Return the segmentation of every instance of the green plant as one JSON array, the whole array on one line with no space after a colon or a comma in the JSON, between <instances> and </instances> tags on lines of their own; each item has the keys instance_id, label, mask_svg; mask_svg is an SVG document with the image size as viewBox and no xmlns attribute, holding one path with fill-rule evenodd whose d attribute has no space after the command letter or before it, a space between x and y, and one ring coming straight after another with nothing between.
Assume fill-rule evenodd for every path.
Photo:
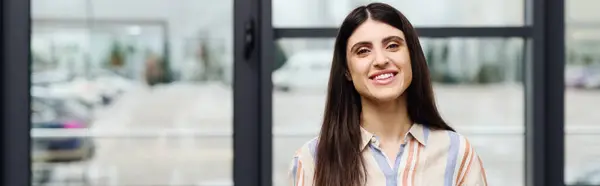
<instances>
[{"instance_id":1,"label":"green plant","mask_svg":"<svg viewBox=\"0 0 600 186\"><path fill-rule=\"evenodd\" d=\"M577 59L577 56L573 49L569 49L566 54L567 58L566 63L569 64L575 64Z\"/></svg>"},{"instance_id":2,"label":"green plant","mask_svg":"<svg viewBox=\"0 0 600 186\"><path fill-rule=\"evenodd\" d=\"M440 82L443 81L443 72L440 72L439 67L439 61L436 60L434 56L434 51L433 47L427 47L424 49L424 53L426 60L426 61L430 70L431 77L432 81L436 82Z\"/></svg>"},{"instance_id":3,"label":"green plant","mask_svg":"<svg viewBox=\"0 0 600 186\"><path fill-rule=\"evenodd\" d=\"M275 43L274 59L273 70L274 71L280 68L284 65L287 60L287 57L281 46L280 47L279 43Z\"/></svg>"},{"instance_id":4,"label":"green plant","mask_svg":"<svg viewBox=\"0 0 600 186\"><path fill-rule=\"evenodd\" d=\"M135 48L133 46L129 45L125 45L117 41L113 41L112 45L111 45L106 64L106 67L114 69L115 68L120 68L126 65L126 60L127 56L135 52Z\"/></svg>"},{"instance_id":5,"label":"green plant","mask_svg":"<svg viewBox=\"0 0 600 186\"><path fill-rule=\"evenodd\" d=\"M169 83L173 81L173 73L171 69L170 58L170 51L169 44L166 42L163 43L164 49L164 54L161 58L162 76L160 81L163 83Z\"/></svg>"},{"instance_id":6,"label":"green plant","mask_svg":"<svg viewBox=\"0 0 600 186\"><path fill-rule=\"evenodd\" d=\"M109 56L109 66L112 67L116 67L118 68L124 66L125 62L125 53L122 48L122 46L118 43L114 42L111 48L111 50Z\"/></svg>"},{"instance_id":7,"label":"green plant","mask_svg":"<svg viewBox=\"0 0 600 186\"><path fill-rule=\"evenodd\" d=\"M582 58L583 58L582 60L584 65L587 66L592 65L594 61L592 56L589 54L584 54Z\"/></svg>"},{"instance_id":8,"label":"green plant","mask_svg":"<svg viewBox=\"0 0 600 186\"><path fill-rule=\"evenodd\" d=\"M505 76L504 70L500 65L492 63L486 62L484 62L482 66L481 66L477 75L476 81L481 84L494 83L502 82L505 78L504 76Z\"/></svg>"}]
</instances>

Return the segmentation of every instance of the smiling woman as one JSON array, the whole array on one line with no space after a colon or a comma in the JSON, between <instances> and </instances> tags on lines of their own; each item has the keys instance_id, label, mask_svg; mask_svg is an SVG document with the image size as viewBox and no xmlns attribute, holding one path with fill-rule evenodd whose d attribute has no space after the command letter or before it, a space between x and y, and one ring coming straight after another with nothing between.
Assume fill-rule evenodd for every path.
<instances>
[{"instance_id":1,"label":"smiling woman","mask_svg":"<svg viewBox=\"0 0 600 186\"><path fill-rule=\"evenodd\" d=\"M402 92L397 90L406 90L412 79L412 73L408 48L405 41L405 37L402 31L384 23L369 19L356 29L352 35L348 40L348 50L346 51L349 73L352 77L355 87L359 93L380 101L389 101L397 98ZM397 74L401 76L396 78ZM366 76L368 79L362 78Z\"/></svg>"},{"instance_id":2,"label":"smiling woman","mask_svg":"<svg viewBox=\"0 0 600 186\"><path fill-rule=\"evenodd\" d=\"M453 130L440 116L436 107L427 64L415 30L402 13L387 4L373 3L354 9L343 22L335 42L333 58L329 79L323 124L318 137L306 143L296 152L290 172L290 183L296 185L337 186L382 185L390 186L403 185L487 185L486 179L481 160L467 139Z\"/></svg>"}]
</instances>

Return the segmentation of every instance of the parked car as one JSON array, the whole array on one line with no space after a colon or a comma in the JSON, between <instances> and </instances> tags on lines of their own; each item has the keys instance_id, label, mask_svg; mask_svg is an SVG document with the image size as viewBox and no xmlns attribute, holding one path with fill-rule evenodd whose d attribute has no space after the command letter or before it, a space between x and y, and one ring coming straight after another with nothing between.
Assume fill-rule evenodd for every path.
<instances>
[{"instance_id":1,"label":"parked car","mask_svg":"<svg viewBox=\"0 0 600 186\"><path fill-rule=\"evenodd\" d=\"M570 87L590 89L595 89L600 88L600 65L593 65L595 66L575 67L567 67L565 74L565 82L566 86Z\"/></svg>"},{"instance_id":2,"label":"parked car","mask_svg":"<svg viewBox=\"0 0 600 186\"><path fill-rule=\"evenodd\" d=\"M95 70L85 76L66 76L61 73L50 73L48 72L40 74L32 78L32 94L40 96L49 96L65 98L76 98L82 100L88 104L93 105L109 105L114 99L138 85L133 81L119 75L106 70ZM45 78L52 79L52 81L45 81L38 78Z\"/></svg>"},{"instance_id":3,"label":"parked car","mask_svg":"<svg viewBox=\"0 0 600 186\"><path fill-rule=\"evenodd\" d=\"M308 50L304 51L298 52L291 56L281 68L273 72L272 78L275 90L288 91L305 89L310 89L325 90L327 86L332 60L333 51L328 50Z\"/></svg>"},{"instance_id":4,"label":"parked car","mask_svg":"<svg viewBox=\"0 0 600 186\"><path fill-rule=\"evenodd\" d=\"M72 74L67 71L63 70L51 70L47 71L37 72L32 72L31 75L31 81L33 85L45 85L55 83L63 82L67 81L72 78Z\"/></svg>"},{"instance_id":5,"label":"parked car","mask_svg":"<svg viewBox=\"0 0 600 186\"><path fill-rule=\"evenodd\" d=\"M31 157L33 164L33 182L36 184L45 184L51 180L55 166L45 166L49 164L59 164L83 162L91 159L95 152L95 145L93 139L85 137L68 137L56 137L34 136L31 141L32 152ZM32 115L31 122L32 130L41 129L49 129L68 130L89 128L92 118L85 105L81 105L80 101L74 99L70 99L50 97L43 97L33 96L31 103Z\"/></svg>"}]
</instances>

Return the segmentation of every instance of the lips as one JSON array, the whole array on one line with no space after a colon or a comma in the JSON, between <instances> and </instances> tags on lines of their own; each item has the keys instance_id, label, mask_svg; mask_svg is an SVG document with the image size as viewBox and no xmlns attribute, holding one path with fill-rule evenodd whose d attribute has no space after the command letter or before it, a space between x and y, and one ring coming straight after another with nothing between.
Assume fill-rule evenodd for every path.
<instances>
[{"instance_id":1,"label":"lips","mask_svg":"<svg viewBox=\"0 0 600 186\"><path fill-rule=\"evenodd\" d=\"M386 71L381 71L369 76L369 78L373 84L378 85L386 85L392 83L395 79L395 78L398 73L397 71L392 70L388 70Z\"/></svg>"},{"instance_id":2,"label":"lips","mask_svg":"<svg viewBox=\"0 0 600 186\"><path fill-rule=\"evenodd\" d=\"M398 73L398 71L392 70L383 70L385 71L380 71L369 76L369 79L376 80L385 79L393 77Z\"/></svg>"},{"instance_id":3,"label":"lips","mask_svg":"<svg viewBox=\"0 0 600 186\"><path fill-rule=\"evenodd\" d=\"M386 74L381 74L374 77L373 79L377 80L381 80L390 78L394 76L394 74L392 73L384 73Z\"/></svg>"}]
</instances>

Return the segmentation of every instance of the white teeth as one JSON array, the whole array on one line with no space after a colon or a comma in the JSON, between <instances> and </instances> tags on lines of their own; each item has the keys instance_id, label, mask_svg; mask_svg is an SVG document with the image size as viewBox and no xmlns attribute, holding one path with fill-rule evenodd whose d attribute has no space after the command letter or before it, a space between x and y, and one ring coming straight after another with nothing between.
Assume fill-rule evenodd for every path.
<instances>
[{"instance_id":1,"label":"white teeth","mask_svg":"<svg viewBox=\"0 0 600 186\"><path fill-rule=\"evenodd\" d=\"M387 73L385 74L381 74L375 77L376 80L386 79L391 77L394 75L391 73Z\"/></svg>"}]
</instances>

